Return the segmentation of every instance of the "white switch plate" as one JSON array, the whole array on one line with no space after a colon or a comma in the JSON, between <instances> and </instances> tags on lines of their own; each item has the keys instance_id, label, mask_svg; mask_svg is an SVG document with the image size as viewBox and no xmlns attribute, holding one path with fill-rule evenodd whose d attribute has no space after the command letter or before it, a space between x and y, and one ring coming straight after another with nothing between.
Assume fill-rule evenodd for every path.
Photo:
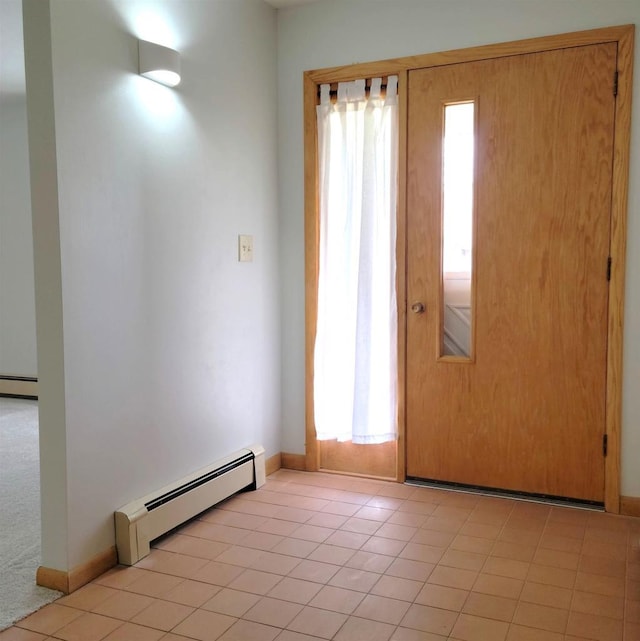
<instances>
[{"instance_id":1,"label":"white switch plate","mask_svg":"<svg viewBox=\"0 0 640 641\"><path fill-rule=\"evenodd\" d=\"M250 235L239 235L238 240L238 260L241 262L253 262L253 237Z\"/></svg>"}]
</instances>

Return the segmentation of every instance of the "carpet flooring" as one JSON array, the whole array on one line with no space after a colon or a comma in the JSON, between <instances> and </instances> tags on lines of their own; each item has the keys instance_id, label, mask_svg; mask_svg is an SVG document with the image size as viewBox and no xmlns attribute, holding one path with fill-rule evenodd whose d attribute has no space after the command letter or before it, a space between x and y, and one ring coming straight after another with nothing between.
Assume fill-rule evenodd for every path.
<instances>
[{"instance_id":1,"label":"carpet flooring","mask_svg":"<svg viewBox=\"0 0 640 641\"><path fill-rule=\"evenodd\" d=\"M62 595L58 592L35 585L36 570L40 564L40 486L38 432L38 401L6 398L0 398L0 631Z\"/></svg>"}]
</instances>

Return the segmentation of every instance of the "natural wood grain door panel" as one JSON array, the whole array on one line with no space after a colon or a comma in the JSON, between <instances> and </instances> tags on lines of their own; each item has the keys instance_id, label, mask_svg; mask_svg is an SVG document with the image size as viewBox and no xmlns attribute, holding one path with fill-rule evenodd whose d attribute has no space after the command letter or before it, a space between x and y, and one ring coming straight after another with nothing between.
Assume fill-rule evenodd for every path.
<instances>
[{"instance_id":1,"label":"natural wood grain door panel","mask_svg":"<svg viewBox=\"0 0 640 641\"><path fill-rule=\"evenodd\" d=\"M605 427L608 283L606 273L609 253L615 101L613 87L617 50L615 42L409 71L407 209L407 302L423 301L427 313L407 315L407 476L597 501L604 498L604 463L602 444ZM443 104L465 100L476 100L476 148L473 360L457 361L440 357L441 273L441 170Z\"/></svg>"}]
</instances>

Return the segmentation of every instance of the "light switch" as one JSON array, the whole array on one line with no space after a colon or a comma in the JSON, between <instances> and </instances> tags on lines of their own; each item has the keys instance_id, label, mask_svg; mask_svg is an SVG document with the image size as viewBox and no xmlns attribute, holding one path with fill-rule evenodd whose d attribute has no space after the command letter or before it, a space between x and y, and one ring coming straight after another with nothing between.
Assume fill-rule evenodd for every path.
<instances>
[{"instance_id":1,"label":"light switch","mask_svg":"<svg viewBox=\"0 0 640 641\"><path fill-rule=\"evenodd\" d=\"M253 262L253 237L250 235L239 235L238 240L238 260L241 262Z\"/></svg>"}]
</instances>

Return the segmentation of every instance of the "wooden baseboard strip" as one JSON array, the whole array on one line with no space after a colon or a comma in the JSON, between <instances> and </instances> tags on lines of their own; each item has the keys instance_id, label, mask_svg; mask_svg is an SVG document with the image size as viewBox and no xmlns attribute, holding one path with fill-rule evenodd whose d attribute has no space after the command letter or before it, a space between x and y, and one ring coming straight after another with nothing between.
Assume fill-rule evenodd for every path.
<instances>
[{"instance_id":1,"label":"wooden baseboard strip","mask_svg":"<svg viewBox=\"0 0 640 641\"><path fill-rule=\"evenodd\" d=\"M628 516L640 517L640 497L620 496L620 514Z\"/></svg>"},{"instance_id":2,"label":"wooden baseboard strip","mask_svg":"<svg viewBox=\"0 0 640 641\"><path fill-rule=\"evenodd\" d=\"M281 464L282 468L302 471L306 471L306 455L287 453L283 452L281 455Z\"/></svg>"},{"instance_id":3,"label":"wooden baseboard strip","mask_svg":"<svg viewBox=\"0 0 640 641\"><path fill-rule=\"evenodd\" d=\"M39 566L36 575L36 581L37 585L68 594L69 594L69 577L67 572L62 571L42 566Z\"/></svg>"},{"instance_id":4,"label":"wooden baseboard strip","mask_svg":"<svg viewBox=\"0 0 640 641\"><path fill-rule=\"evenodd\" d=\"M108 570L117 565L117 556L116 547L112 546L111 548L95 556L87 562L76 567L68 572L41 566L37 569L36 582L40 586L60 591L66 594L71 593L98 577Z\"/></svg>"},{"instance_id":5,"label":"wooden baseboard strip","mask_svg":"<svg viewBox=\"0 0 640 641\"><path fill-rule=\"evenodd\" d=\"M0 396L19 397L23 397L33 399L37 398L38 392L38 386L37 379L31 379L20 377L0 376Z\"/></svg>"},{"instance_id":6,"label":"wooden baseboard strip","mask_svg":"<svg viewBox=\"0 0 640 641\"><path fill-rule=\"evenodd\" d=\"M272 456L266 459L265 464L265 472L267 476L275 472L282 467L282 460L281 453Z\"/></svg>"}]
</instances>

